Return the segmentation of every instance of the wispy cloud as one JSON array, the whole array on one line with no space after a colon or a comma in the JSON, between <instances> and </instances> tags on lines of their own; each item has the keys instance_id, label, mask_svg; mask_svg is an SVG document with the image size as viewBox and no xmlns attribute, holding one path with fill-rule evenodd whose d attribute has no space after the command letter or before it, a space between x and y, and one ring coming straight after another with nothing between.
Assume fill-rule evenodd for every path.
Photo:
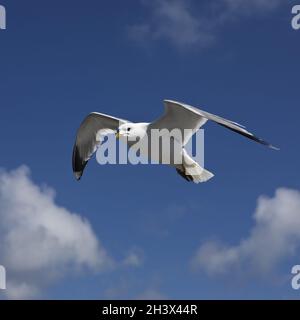
<instances>
[{"instance_id":1,"label":"wispy cloud","mask_svg":"<svg viewBox=\"0 0 300 320\"><path fill-rule=\"evenodd\" d=\"M158 40L167 41L179 48L195 46L196 45L206 46L212 42L214 38L213 34L209 32L210 25L205 23L204 19L200 19L192 13L191 5L190 1L174 0L155 0L153 1L142 1L143 5L149 10L149 20L140 24L133 25L129 29L130 36L137 41L154 41Z\"/></svg>"},{"instance_id":2,"label":"wispy cloud","mask_svg":"<svg viewBox=\"0 0 300 320\"><path fill-rule=\"evenodd\" d=\"M166 300L168 299L166 295L162 293L158 290L157 289L153 289L149 288L151 289L146 289L145 291L141 293L136 297L135 296L135 300Z\"/></svg>"},{"instance_id":3,"label":"wispy cloud","mask_svg":"<svg viewBox=\"0 0 300 320\"><path fill-rule=\"evenodd\" d=\"M284 0L224 0L208 1L199 5L199 2L188 0L141 0L141 4L147 9L148 15L145 21L131 25L129 28L129 34L131 38L140 43L148 43L154 41L164 41L169 43L180 49L197 48L201 48L209 46L214 43L222 26L227 23L243 16L255 13L262 13L269 12L284 3Z\"/></svg>"},{"instance_id":4,"label":"wispy cloud","mask_svg":"<svg viewBox=\"0 0 300 320\"><path fill-rule=\"evenodd\" d=\"M300 192L296 190L282 188L277 190L273 198L263 197L259 198L257 207L254 214L255 224L251 231L249 236L241 240L239 244L235 246L229 246L215 242L207 242L201 246L193 259L193 267L197 269L206 271L209 274L233 274L241 272L245 275L245 273L252 274L269 275L270 272L275 271L279 264L299 251L300 245Z\"/></svg>"},{"instance_id":5,"label":"wispy cloud","mask_svg":"<svg viewBox=\"0 0 300 320\"><path fill-rule=\"evenodd\" d=\"M36 297L48 286L54 283L69 273L84 269L98 271L105 269L111 265L111 260L97 238L88 222L79 215L55 204L55 192L51 189L46 187L42 188L37 185L31 180L29 169L24 166L10 172L0 171L0 217L1 221L0 230L0 261L7 269L7 289L5 293L8 298L19 299Z\"/></svg>"},{"instance_id":6,"label":"wispy cloud","mask_svg":"<svg viewBox=\"0 0 300 320\"><path fill-rule=\"evenodd\" d=\"M126 267L132 267L136 268L142 266L142 265L144 261L144 254L142 250L136 247L136 248L131 249L127 255L124 259L122 264Z\"/></svg>"},{"instance_id":7,"label":"wispy cloud","mask_svg":"<svg viewBox=\"0 0 300 320\"><path fill-rule=\"evenodd\" d=\"M117 285L112 286L106 290L105 295L107 299L121 299L144 300L164 300L169 299L168 296L163 293L159 289L159 285L156 284L146 285L145 288L140 288L141 286L140 281L137 281L130 279L122 277L123 278L119 279Z\"/></svg>"}]
</instances>

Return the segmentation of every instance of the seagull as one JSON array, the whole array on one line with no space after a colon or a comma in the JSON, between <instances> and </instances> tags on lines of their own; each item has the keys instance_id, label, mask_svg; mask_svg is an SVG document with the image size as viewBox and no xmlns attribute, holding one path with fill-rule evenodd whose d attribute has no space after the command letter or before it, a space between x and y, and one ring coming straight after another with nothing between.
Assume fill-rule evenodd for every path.
<instances>
[{"instance_id":1,"label":"seagull","mask_svg":"<svg viewBox=\"0 0 300 320\"><path fill-rule=\"evenodd\" d=\"M151 130L156 129L161 130L166 129L170 131L174 129L181 130L183 139L173 139L173 143L177 145L177 154L172 154L173 157L178 156L182 160L178 163L174 161L169 164L176 169L177 173L187 181L196 183L205 182L212 178L214 174L203 168L194 160L190 156L186 151L184 147L193 135L198 130L209 120L214 122L265 146L275 150L280 150L271 144L247 131L245 127L237 123L199 109L184 103L170 100L164 100L165 112L160 118L150 123L135 123L122 119L101 113L95 112L90 113L83 121L78 130L73 150L73 156L72 160L73 172L76 179L80 180L88 162L99 146L104 141L103 137L109 134L115 134L116 138L122 139L132 146L136 138L141 139L148 137ZM162 155L158 155L161 164Z\"/></svg>"}]
</instances>

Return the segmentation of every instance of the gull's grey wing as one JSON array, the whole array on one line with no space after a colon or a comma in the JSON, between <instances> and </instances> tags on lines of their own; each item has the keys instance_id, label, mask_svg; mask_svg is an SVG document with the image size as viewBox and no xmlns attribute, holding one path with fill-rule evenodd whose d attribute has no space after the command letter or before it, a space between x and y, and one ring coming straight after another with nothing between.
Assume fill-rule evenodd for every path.
<instances>
[{"instance_id":1,"label":"gull's grey wing","mask_svg":"<svg viewBox=\"0 0 300 320\"><path fill-rule=\"evenodd\" d=\"M207 122L208 119L201 116L198 113L192 112L189 110L181 103L169 100L164 100L165 112L163 116L150 124L149 129L166 129L170 131L177 129L181 130L181 134L183 141L182 141L184 146L196 131ZM190 131L184 131L188 129Z\"/></svg>"},{"instance_id":2,"label":"gull's grey wing","mask_svg":"<svg viewBox=\"0 0 300 320\"><path fill-rule=\"evenodd\" d=\"M73 173L78 181L81 177L85 167L88 161L97 149L98 145L102 142L105 135L116 132L119 126L129 121L117 118L107 115L99 113L93 112L86 117L81 124L78 130L73 150L72 164L73 168Z\"/></svg>"},{"instance_id":3,"label":"gull's grey wing","mask_svg":"<svg viewBox=\"0 0 300 320\"><path fill-rule=\"evenodd\" d=\"M246 137L259 143L267 146L273 149L278 149L269 143L259 138L248 131L247 131L245 127L237 123L209 113L199 109L186 104L170 100L164 100L165 112L163 116L157 120L151 123L151 128L160 129L165 128L169 130L176 129L176 128L182 130L182 134L184 133L184 129L192 129L192 131L188 134L183 135L184 139L183 144L186 144L193 134L202 126L209 120L211 120L229 129Z\"/></svg>"}]
</instances>

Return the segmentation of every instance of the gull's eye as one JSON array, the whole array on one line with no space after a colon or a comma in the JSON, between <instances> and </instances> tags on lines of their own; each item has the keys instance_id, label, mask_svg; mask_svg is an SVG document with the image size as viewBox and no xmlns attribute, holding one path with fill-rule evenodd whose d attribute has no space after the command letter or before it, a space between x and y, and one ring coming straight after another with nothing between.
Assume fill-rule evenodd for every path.
<instances>
[{"instance_id":1,"label":"gull's eye","mask_svg":"<svg viewBox=\"0 0 300 320\"><path fill-rule=\"evenodd\" d=\"M128 133L131 129L132 128L127 128Z\"/></svg>"}]
</instances>

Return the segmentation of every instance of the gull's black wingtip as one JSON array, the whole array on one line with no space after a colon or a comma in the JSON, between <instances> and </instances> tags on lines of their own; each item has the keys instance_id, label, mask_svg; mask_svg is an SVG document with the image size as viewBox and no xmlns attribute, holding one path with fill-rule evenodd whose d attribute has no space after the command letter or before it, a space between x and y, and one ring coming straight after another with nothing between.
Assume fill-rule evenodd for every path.
<instances>
[{"instance_id":1,"label":"gull's black wingtip","mask_svg":"<svg viewBox=\"0 0 300 320\"><path fill-rule=\"evenodd\" d=\"M245 131L241 131L235 128L224 126L226 125L218 123L222 126L225 127L226 127L230 130L248 138L269 148L274 150L278 151L281 149L279 148L274 146L270 143L254 135L249 132Z\"/></svg>"},{"instance_id":2,"label":"gull's black wingtip","mask_svg":"<svg viewBox=\"0 0 300 320\"><path fill-rule=\"evenodd\" d=\"M278 151L281 149L277 147L268 142L253 135L253 140L263 145L264 145L269 148L273 150Z\"/></svg>"},{"instance_id":3,"label":"gull's black wingtip","mask_svg":"<svg viewBox=\"0 0 300 320\"><path fill-rule=\"evenodd\" d=\"M72 161L72 163L73 173L77 181L81 180L81 178L83 174L84 169L87 163L87 161L83 160L80 156L80 154L78 148L75 143L73 150Z\"/></svg>"}]
</instances>

